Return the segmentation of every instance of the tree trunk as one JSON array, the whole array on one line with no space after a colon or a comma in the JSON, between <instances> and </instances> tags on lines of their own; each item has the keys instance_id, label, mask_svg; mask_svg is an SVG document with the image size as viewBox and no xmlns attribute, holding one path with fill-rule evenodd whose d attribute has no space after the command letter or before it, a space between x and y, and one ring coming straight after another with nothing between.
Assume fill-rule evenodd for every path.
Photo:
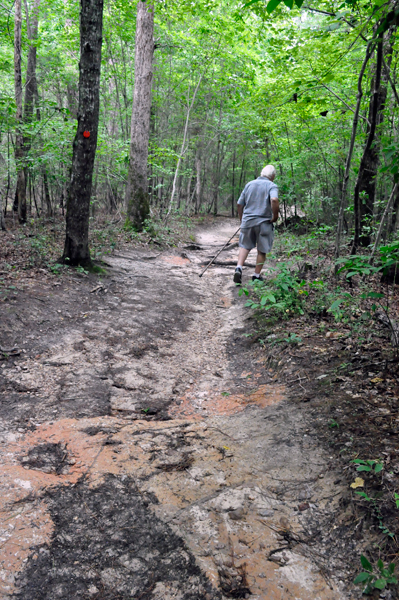
<instances>
[{"instance_id":1,"label":"tree trunk","mask_svg":"<svg viewBox=\"0 0 399 600\"><path fill-rule=\"evenodd\" d=\"M15 0L14 44L14 73L17 128L15 146L15 157L17 172L17 181L16 196L18 199L18 216L20 223L26 223L26 183L24 165L24 145L23 134L21 128L23 120L22 107L22 82L21 59L21 40L22 18L22 11L21 0Z\"/></svg>"},{"instance_id":2,"label":"tree trunk","mask_svg":"<svg viewBox=\"0 0 399 600\"><path fill-rule=\"evenodd\" d=\"M383 43L381 40L377 45L377 56L374 77L374 89L370 100L368 120L369 124L367 130L368 135L360 165L354 192L354 209L355 231L351 253L355 255L358 245L367 246L370 244L371 238L369 231L364 229L368 220L372 219L374 206L376 187L377 172L379 164L379 150L376 138L378 138L378 134L377 127L382 123L383 117L383 111L387 95L387 85L381 85L381 80L383 53ZM391 46L388 47L392 50Z\"/></svg>"},{"instance_id":3,"label":"tree trunk","mask_svg":"<svg viewBox=\"0 0 399 600\"><path fill-rule=\"evenodd\" d=\"M196 154L195 158L196 176L196 191L195 210L195 214L199 213L202 201L202 197L201 174L202 167L201 156L201 149L200 145L198 145Z\"/></svg>"},{"instance_id":4,"label":"tree trunk","mask_svg":"<svg viewBox=\"0 0 399 600\"><path fill-rule=\"evenodd\" d=\"M43 167L42 173L45 198L46 206L46 216L49 218L53 216L53 211L50 194L46 169L44 168Z\"/></svg>"},{"instance_id":5,"label":"tree trunk","mask_svg":"<svg viewBox=\"0 0 399 600\"><path fill-rule=\"evenodd\" d=\"M393 201L396 196L399 184L395 183L388 201L383 214L381 218L374 245L369 261L370 264L372 264L374 259L375 254L380 242L383 228L388 214L391 208Z\"/></svg>"},{"instance_id":6,"label":"tree trunk","mask_svg":"<svg viewBox=\"0 0 399 600\"><path fill-rule=\"evenodd\" d=\"M137 230L142 230L144 221L149 215L149 200L147 167L151 109L152 70L153 64L154 42L153 34L154 30L154 6L146 1L139 0L137 7L136 36L135 43L135 77L131 129L130 156L128 176L125 198L128 222Z\"/></svg>"},{"instance_id":7,"label":"tree trunk","mask_svg":"<svg viewBox=\"0 0 399 600\"><path fill-rule=\"evenodd\" d=\"M27 0L25 0L25 7L28 37L31 43L29 45L25 91L24 113L23 118L24 124L28 125L32 122L34 106L34 101L37 96L36 63L37 52L36 43L38 32L38 23L40 0L35 0L33 6L31 17L29 15ZM24 133L23 140L23 153L26 160L31 146L31 138L30 133ZM24 174L25 196L29 174L29 167L25 159ZM30 204L31 202L31 194L30 196Z\"/></svg>"},{"instance_id":8,"label":"tree trunk","mask_svg":"<svg viewBox=\"0 0 399 600\"><path fill-rule=\"evenodd\" d=\"M186 209L186 214L188 215L190 210L190 206L191 186L192 176L191 171L188 176L187 182L186 195L186 203L185 207Z\"/></svg>"},{"instance_id":9,"label":"tree trunk","mask_svg":"<svg viewBox=\"0 0 399 600\"><path fill-rule=\"evenodd\" d=\"M393 205L392 213L389 228L389 235L391 235L395 233L396 232L399 221L399 193L397 190L395 197Z\"/></svg>"},{"instance_id":10,"label":"tree trunk","mask_svg":"<svg viewBox=\"0 0 399 600\"><path fill-rule=\"evenodd\" d=\"M77 130L73 145L72 172L67 204L66 225L66 236L63 257L63 261L73 265L91 266L91 262L88 241L90 205L93 171L97 142L99 111L99 94L101 59L103 12L103 0L81 0L80 23L79 99Z\"/></svg>"},{"instance_id":11,"label":"tree trunk","mask_svg":"<svg viewBox=\"0 0 399 600\"><path fill-rule=\"evenodd\" d=\"M213 212L214 216L217 216L218 212L219 187L220 183L220 149L221 141L218 137L216 159L215 172L213 190Z\"/></svg>"},{"instance_id":12,"label":"tree trunk","mask_svg":"<svg viewBox=\"0 0 399 600\"><path fill-rule=\"evenodd\" d=\"M236 156L236 148L234 148L233 161L232 183L232 206L231 204L232 212L232 216L234 219L235 215L235 208L236 210L235 203L235 176Z\"/></svg>"},{"instance_id":13,"label":"tree trunk","mask_svg":"<svg viewBox=\"0 0 399 600\"><path fill-rule=\"evenodd\" d=\"M32 120L34 107L34 100L37 96L37 84L36 73L37 51L36 44L38 33L38 21L40 0L35 0L32 11L31 18L28 17L28 8L25 0L26 12L28 27L28 37L31 43L29 46L27 66L27 70L25 90L24 117L24 122L29 124ZM25 140L25 146L29 144L29 140Z\"/></svg>"},{"instance_id":14,"label":"tree trunk","mask_svg":"<svg viewBox=\"0 0 399 600\"><path fill-rule=\"evenodd\" d=\"M4 231L6 228L4 216L3 211L3 203L1 193L0 195L0 229Z\"/></svg>"},{"instance_id":15,"label":"tree trunk","mask_svg":"<svg viewBox=\"0 0 399 600\"><path fill-rule=\"evenodd\" d=\"M335 258L337 259L340 254L340 248L343 224L344 222L344 212L346 204L346 194L349 180L351 163L356 136L362 96L363 96L362 83L365 70L374 48L374 44L371 40L367 46L366 52L358 78L358 85L357 102L354 114L351 137L346 161L345 170L342 186L342 191L339 211L335 247ZM337 265L334 271L338 271Z\"/></svg>"}]
</instances>

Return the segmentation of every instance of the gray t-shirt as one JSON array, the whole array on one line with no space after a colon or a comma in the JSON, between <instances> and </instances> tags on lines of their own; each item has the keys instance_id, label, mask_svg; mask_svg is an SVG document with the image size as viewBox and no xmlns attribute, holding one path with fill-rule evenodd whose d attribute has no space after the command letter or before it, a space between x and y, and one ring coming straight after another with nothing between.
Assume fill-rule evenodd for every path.
<instances>
[{"instance_id":1,"label":"gray t-shirt","mask_svg":"<svg viewBox=\"0 0 399 600\"><path fill-rule=\"evenodd\" d=\"M244 206L244 210L242 220L241 229L249 228L258 225L263 222L272 220L273 216L270 198L278 198L278 186L266 177L259 177L247 183L237 203Z\"/></svg>"}]
</instances>

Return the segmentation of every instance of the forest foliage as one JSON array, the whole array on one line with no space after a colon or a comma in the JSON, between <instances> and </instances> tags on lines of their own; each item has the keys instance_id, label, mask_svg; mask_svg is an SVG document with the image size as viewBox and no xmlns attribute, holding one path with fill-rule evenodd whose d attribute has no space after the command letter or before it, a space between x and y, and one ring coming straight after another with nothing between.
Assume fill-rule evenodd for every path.
<instances>
[{"instance_id":1,"label":"forest foliage","mask_svg":"<svg viewBox=\"0 0 399 600\"><path fill-rule=\"evenodd\" d=\"M335 226L355 235L354 254L359 245L368 246L375 241L379 224L385 211L380 238L385 241L396 232L399 206L399 189L394 187L399 168L397 124L398 112L396 31L399 7L397 2L340 1L218 0L159 0L154 3L155 30L148 169L151 214L163 218L173 209L189 215L204 212L235 214L235 203L246 181L257 177L264 163L276 164L283 216L303 211L310 222ZM0 180L3 211L9 211L16 198L18 163L18 134L23 136L26 148L23 160L30 215L51 215L64 211L71 177L72 143L75 135L78 104L79 49L79 0L26 0L22 7L22 81L26 114L29 50L35 46L37 57L36 77L37 87L31 119L18 120L14 79L14 4L0 6ZM123 0L106 0L104 11L98 140L91 197L91 213L125 211L125 192L128 175L130 134L134 80L135 33L137 4ZM33 40L31 28L37 10L38 34Z\"/></svg>"}]
</instances>

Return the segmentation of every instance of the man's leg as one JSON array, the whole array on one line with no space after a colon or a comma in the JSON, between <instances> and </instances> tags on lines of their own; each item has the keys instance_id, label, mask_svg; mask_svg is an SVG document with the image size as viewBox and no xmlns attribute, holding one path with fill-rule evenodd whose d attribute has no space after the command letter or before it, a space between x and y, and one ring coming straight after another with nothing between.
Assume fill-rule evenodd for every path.
<instances>
[{"instance_id":1,"label":"man's leg","mask_svg":"<svg viewBox=\"0 0 399 600\"><path fill-rule=\"evenodd\" d=\"M258 275L260 274L264 264L266 258L266 254L262 253L258 251L257 258L257 260L255 270L255 274Z\"/></svg>"},{"instance_id":2,"label":"man's leg","mask_svg":"<svg viewBox=\"0 0 399 600\"><path fill-rule=\"evenodd\" d=\"M237 266L242 268L244 265L245 261L247 258L250 251L245 248L240 247L239 250Z\"/></svg>"},{"instance_id":3,"label":"man's leg","mask_svg":"<svg viewBox=\"0 0 399 600\"><path fill-rule=\"evenodd\" d=\"M241 247L240 246L239 251L238 260L233 279L236 284L241 284L242 282L242 269L244 265L246 259L250 251L245 248Z\"/></svg>"}]
</instances>

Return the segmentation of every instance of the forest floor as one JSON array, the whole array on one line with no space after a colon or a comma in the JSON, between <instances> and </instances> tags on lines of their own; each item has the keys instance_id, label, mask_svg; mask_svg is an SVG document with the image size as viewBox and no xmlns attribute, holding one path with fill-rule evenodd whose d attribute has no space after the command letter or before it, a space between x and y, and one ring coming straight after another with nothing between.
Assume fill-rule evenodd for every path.
<instances>
[{"instance_id":1,"label":"forest floor","mask_svg":"<svg viewBox=\"0 0 399 600\"><path fill-rule=\"evenodd\" d=\"M366 381L336 371L349 351L336 334L326 337L326 331L297 319L294 330L303 336L302 344L259 345L259 330L232 280L236 246L221 254L220 262L199 279L201 268L237 228L236 220L218 219L198 228L195 239L174 250L125 244L103 259L107 272L101 277L69 270L60 274L49 269L29 269L14 277L10 269L3 270L0 382L0 599L43 600L194 600L250 597L256 600L321 600L359 598L362 590L351 584L360 567L360 553L386 556L377 517L349 487L357 474L348 459L361 456L355 446L379 453L392 468L386 481L391 485L399 471L398 453L386 430L382 437L366 424L359 434L361 420L354 407L366 383L371 389L389 376L373 371ZM394 410L380 412L372 395L369 408L383 419ZM381 598L396 598L396 591L383 590ZM248 279L253 270L247 267L243 276ZM395 389L389 397L396 402Z\"/></svg>"}]
</instances>

